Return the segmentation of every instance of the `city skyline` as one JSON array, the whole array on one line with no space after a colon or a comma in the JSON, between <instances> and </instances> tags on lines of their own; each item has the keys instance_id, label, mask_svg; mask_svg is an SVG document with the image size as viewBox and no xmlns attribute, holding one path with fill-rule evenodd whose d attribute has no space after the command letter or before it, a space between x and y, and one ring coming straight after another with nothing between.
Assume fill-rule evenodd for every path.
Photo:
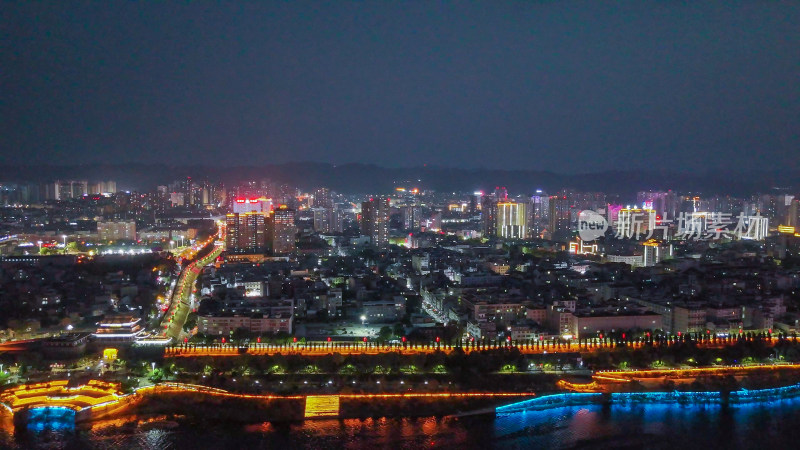
<instances>
[{"instance_id":1,"label":"city skyline","mask_svg":"<svg viewBox=\"0 0 800 450\"><path fill-rule=\"evenodd\" d=\"M800 420L800 2L551 1L451 2L4 2L0 21L0 448L70 447L227 448L790 448Z\"/></svg>"}]
</instances>

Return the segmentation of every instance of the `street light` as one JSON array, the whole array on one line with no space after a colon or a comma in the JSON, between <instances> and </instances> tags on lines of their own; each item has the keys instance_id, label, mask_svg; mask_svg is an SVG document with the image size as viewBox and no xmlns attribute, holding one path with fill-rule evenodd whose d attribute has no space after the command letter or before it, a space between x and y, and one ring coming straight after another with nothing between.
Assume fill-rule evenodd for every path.
<instances>
[{"instance_id":1,"label":"street light","mask_svg":"<svg viewBox=\"0 0 800 450\"><path fill-rule=\"evenodd\" d=\"M365 315L361 315L360 317L361 323L362 321L362 326L364 326L364 323L366 319L366 316Z\"/></svg>"},{"instance_id":2,"label":"street light","mask_svg":"<svg viewBox=\"0 0 800 450\"><path fill-rule=\"evenodd\" d=\"M155 364L156 364L155 362L151 362L151 367L153 372L155 369Z\"/></svg>"}]
</instances>

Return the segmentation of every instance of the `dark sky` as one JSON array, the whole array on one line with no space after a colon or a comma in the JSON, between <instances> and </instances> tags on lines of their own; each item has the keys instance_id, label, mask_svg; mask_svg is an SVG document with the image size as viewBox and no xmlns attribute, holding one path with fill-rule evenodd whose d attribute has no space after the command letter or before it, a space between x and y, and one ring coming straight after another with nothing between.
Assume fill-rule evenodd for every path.
<instances>
[{"instance_id":1,"label":"dark sky","mask_svg":"<svg viewBox=\"0 0 800 450\"><path fill-rule=\"evenodd\" d=\"M366 162L389 166L439 165L461 167L502 167L573 172L649 167L694 171L716 169L800 169L800 2L586 1L497 2L258 2L217 5L210 2L155 4L151 2L3 2L0 8L0 163L150 162L238 165L302 160L328 162Z\"/></svg>"}]
</instances>

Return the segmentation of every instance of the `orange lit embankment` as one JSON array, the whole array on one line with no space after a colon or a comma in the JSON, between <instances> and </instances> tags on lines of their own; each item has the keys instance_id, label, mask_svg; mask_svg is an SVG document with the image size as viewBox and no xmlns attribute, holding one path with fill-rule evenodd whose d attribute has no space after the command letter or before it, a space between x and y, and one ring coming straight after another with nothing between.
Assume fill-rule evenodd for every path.
<instances>
[{"instance_id":1,"label":"orange lit embankment","mask_svg":"<svg viewBox=\"0 0 800 450\"><path fill-rule=\"evenodd\" d=\"M311 342L276 345L256 343L245 346L238 346L226 344L201 345L183 344L165 348L165 357L234 356L245 354L256 355L295 354L307 356L324 356L332 353L349 354L365 354L374 355L390 352L399 352L403 354L426 354L441 351L447 353L455 350L458 346L442 343L419 344L413 343L380 344L373 342L336 342L315 341ZM559 342L545 341L516 342L489 344L468 343L458 347L466 353L486 350L507 349L513 348L524 354L540 354L558 352L579 352L583 353L620 348L638 349L650 345L640 341L629 342L622 344L611 343L600 340L590 340ZM700 341L695 344L701 348L722 348L729 345L734 345L736 341L726 342ZM767 340L773 345L778 342L778 337ZM656 348L673 344L655 344Z\"/></svg>"},{"instance_id":2,"label":"orange lit embankment","mask_svg":"<svg viewBox=\"0 0 800 450\"><path fill-rule=\"evenodd\" d=\"M737 365L701 368L652 369L640 370L620 370L598 371L593 375L594 379L610 381L629 381L636 378L648 378L671 377L676 378L704 376L705 375L734 375L752 372L768 370L796 370L800 369L800 364L759 364L757 365Z\"/></svg>"},{"instance_id":3,"label":"orange lit embankment","mask_svg":"<svg viewBox=\"0 0 800 450\"><path fill-rule=\"evenodd\" d=\"M287 396L264 394L244 394L234 393L221 389L199 385L182 383L165 382L150 387L137 389L138 394L176 392L195 392L213 396L248 399L262 399L266 400L281 399L302 399L308 397L304 395ZM341 398L364 399L440 398L444 398L517 397L533 396L537 394L530 392L496 393L411 393L368 394L330 394Z\"/></svg>"},{"instance_id":4,"label":"orange lit embankment","mask_svg":"<svg viewBox=\"0 0 800 450\"><path fill-rule=\"evenodd\" d=\"M233 393L222 389L192 384L169 382L137 389L132 394L121 394L117 384L93 380L84 385L69 388L67 379L53 382L23 385L8 389L0 396L0 400L7 411L14 413L28 408L60 406L70 408L81 414L79 420L85 420L122 411L145 397L179 393L191 393L211 397L260 401L281 400L302 400L313 396L312 404L327 405L332 409L334 404L338 405L339 399L368 400L379 399L423 399L440 400L464 398L480 398L533 397L536 393L528 392L478 393L474 392L464 393L418 393L370 394L293 395L247 394Z\"/></svg>"}]
</instances>

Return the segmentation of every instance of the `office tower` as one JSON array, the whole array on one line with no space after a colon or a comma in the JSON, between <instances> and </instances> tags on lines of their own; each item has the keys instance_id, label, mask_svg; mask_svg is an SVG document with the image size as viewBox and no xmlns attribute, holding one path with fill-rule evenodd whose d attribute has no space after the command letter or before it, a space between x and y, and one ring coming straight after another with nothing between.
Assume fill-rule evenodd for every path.
<instances>
[{"instance_id":1,"label":"office tower","mask_svg":"<svg viewBox=\"0 0 800 450\"><path fill-rule=\"evenodd\" d=\"M494 192L494 196L497 201L504 201L508 199L508 195L507 188L505 187L496 187Z\"/></svg>"},{"instance_id":2,"label":"office tower","mask_svg":"<svg viewBox=\"0 0 800 450\"><path fill-rule=\"evenodd\" d=\"M370 200L362 203L361 226L361 233L371 238L373 245L379 248L384 248L388 246L388 237L390 205L388 198L371 198Z\"/></svg>"},{"instance_id":3,"label":"office tower","mask_svg":"<svg viewBox=\"0 0 800 450\"><path fill-rule=\"evenodd\" d=\"M497 200L492 196L487 196L483 198L481 211L483 224L483 231L484 237L493 237L497 235L497 215L498 211L497 206Z\"/></svg>"},{"instance_id":4,"label":"office tower","mask_svg":"<svg viewBox=\"0 0 800 450\"><path fill-rule=\"evenodd\" d=\"M295 224L295 210L289 208L285 205L281 205L274 210L270 222L270 239L273 254L279 255L292 253L295 249L295 242L297 231Z\"/></svg>"},{"instance_id":5,"label":"office tower","mask_svg":"<svg viewBox=\"0 0 800 450\"><path fill-rule=\"evenodd\" d=\"M506 201L497 202L497 223L496 230L499 237L510 239L522 239L527 237L527 225L526 204Z\"/></svg>"}]
</instances>

